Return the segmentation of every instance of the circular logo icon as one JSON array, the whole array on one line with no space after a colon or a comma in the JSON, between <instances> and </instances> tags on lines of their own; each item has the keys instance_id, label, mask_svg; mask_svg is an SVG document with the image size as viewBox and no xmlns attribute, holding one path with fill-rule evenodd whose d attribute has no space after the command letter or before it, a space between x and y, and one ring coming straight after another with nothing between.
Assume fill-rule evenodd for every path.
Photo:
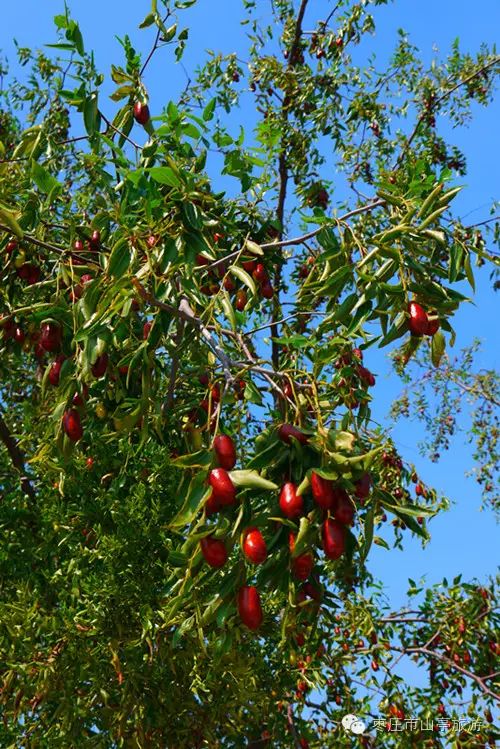
<instances>
[{"instance_id":1,"label":"circular logo icon","mask_svg":"<svg viewBox=\"0 0 500 749\"><path fill-rule=\"evenodd\" d=\"M361 735L365 732L366 728L366 727L365 723L361 720L357 718L356 719L352 724L350 729L352 733L357 735Z\"/></svg>"},{"instance_id":2,"label":"circular logo icon","mask_svg":"<svg viewBox=\"0 0 500 749\"><path fill-rule=\"evenodd\" d=\"M344 729L348 732L352 733L356 735L361 735L366 731L366 726L364 722L359 718L355 715L349 714L342 718L341 722Z\"/></svg>"}]
</instances>

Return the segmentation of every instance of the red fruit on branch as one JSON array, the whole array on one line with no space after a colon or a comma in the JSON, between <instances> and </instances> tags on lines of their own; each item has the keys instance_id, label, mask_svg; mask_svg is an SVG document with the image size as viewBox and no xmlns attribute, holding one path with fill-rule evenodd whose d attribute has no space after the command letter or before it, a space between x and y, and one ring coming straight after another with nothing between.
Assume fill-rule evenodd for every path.
<instances>
[{"instance_id":1,"label":"red fruit on branch","mask_svg":"<svg viewBox=\"0 0 500 749\"><path fill-rule=\"evenodd\" d=\"M333 509L334 497L334 492L333 483L329 480L324 478L313 471L311 475L311 488L314 500L323 510Z\"/></svg>"},{"instance_id":2,"label":"red fruit on branch","mask_svg":"<svg viewBox=\"0 0 500 749\"><path fill-rule=\"evenodd\" d=\"M358 375L362 381L369 387L374 386L376 381L374 376L370 370L363 366L358 366Z\"/></svg>"},{"instance_id":3,"label":"red fruit on branch","mask_svg":"<svg viewBox=\"0 0 500 749\"><path fill-rule=\"evenodd\" d=\"M80 419L80 415L76 409L71 408L64 413L63 418L63 428L66 434L71 441L76 442L80 440L83 435L83 430Z\"/></svg>"},{"instance_id":4,"label":"red fruit on branch","mask_svg":"<svg viewBox=\"0 0 500 749\"><path fill-rule=\"evenodd\" d=\"M311 574L314 564L314 557L312 552L308 551L292 559L292 570L293 574L298 580L305 581Z\"/></svg>"},{"instance_id":5,"label":"red fruit on branch","mask_svg":"<svg viewBox=\"0 0 500 749\"><path fill-rule=\"evenodd\" d=\"M265 540L259 529L255 527L251 527L244 531L242 547L244 554L248 560L255 564L261 564L267 559L267 549Z\"/></svg>"},{"instance_id":6,"label":"red fruit on branch","mask_svg":"<svg viewBox=\"0 0 500 749\"><path fill-rule=\"evenodd\" d=\"M82 393L76 392L74 395L72 401L73 405L80 407L84 407L84 402L87 398L89 393L88 387L85 383L82 388Z\"/></svg>"},{"instance_id":7,"label":"red fruit on branch","mask_svg":"<svg viewBox=\"0 0 500 749\"><path fill-rule=\"evenodd\" d=\"M219 402L221 397L221 393L219 385L215 384L217 385L213 385L210 389L211 396L214 403L218 403Z\"/></svg>"},{"instance_id":8,"label":"red fruit on branch","mask_svg":"<svg viewBox=\"0 0 500 749\"><path fill-rule=\"evenodd\" d=\"M207 517L209 517L214 514L221 510L221 504L217 498L216 498L212 492L205 504L205 510Z\"/></svg>"},{"instance_id":9,"label":"red fruit on branch","mask_svg":"<svg viewBox=\"0 0 500 749\"><path fill-rule=\"evenodd\" d=\"M242 264L243 269L248 273L253 274L257 266L257 261L255 260L249 260L247 261L243 261Z\"/></svg>"},{"instance_id":10,"label":"red fruit on branch","mask_svg":"<svg viewBox=\"0 0 500 749\"><path fill-rule=\"evenodd\" d=\"M209 483L212 488L212 495L215 501L218 501L220 505L229 505L234 504L236 495L236 489L229 475L225 469L221 468L217 468L210 471L208 479Z\"/></svg>"},{"instance_id":11,"label":"red fruit on branch","mask_svg":"<svg viewBox=\"0 0 500 749\"><path fill-rule=\"evenodd\" d=\"M360 479L355 483L355 493L358 498L363 499L367 498L370 492L371 488L371 479L370 474L364 473Z\"/></svg>"},{"instance_id":12,"label":"red fruit on branch","mask_svg":"<svg viewBox=\"0 0 500 749\"><path fill-rule=\"evenodd\" d=\"M428 319L428 323L426 333L427 335L432 336L439 330L440 326L440 320L437 318L430 318L432 319Z\"/></svg>"},{"instance_id":13,"label":"red fruit on branch","mask_svg":"<svg viewBox=\"0 0 500 749\"><path fill-rule=\"evenodd\" d=\"M133 108L133 114L134 118L139 124L144 125L149 121L150 117L150 112L148 106L142 102L136 101Z\"/></svg>"},{"instance_id":14,"label":"red fruit on branch","mask_svg":"<svg viewBox=\"0 0 500 749\"><path fill-rule=\"evenodd\" d=\"M220 568L226 563L228 556L226 547L223 541L219 539L216 539L212 536L208 536L200 540L200 545L203 556L208 565L214 568Z\"/></svg>"},{"instance_id":15,"label":"red fruit on branch","mask_svg":"<svg viewBox=\"0 0 500 749\"><path fill-rule=\"evenodd\" d=\"M263 283L267 282L269 278L267 271L265 267L262 263L257 263L253 272L253 276L259 283Z\"/></svg>"},{"instance_id":16,"label":"red fruit on branch","mask_svg":"<svg viewBox=\"0 0 500 749\"><path fill-rule=\"evenodd\" d=\"M90 251L95 252L99 251L100 247L101 235L99 230L94 230L92 233L91 238L88 242L88 246Z\"/></svg>"},{"instance_id":17,"label":"red fruit on branch","mask_svg":"<svg viewBox=\"0 0 500 749\"><path fill-rule=\"evenodd\" d=\"M334 513L335 519L344 525L351 525L354 518L354 507L352 502L346 493L344 492L337 500Z\"/></svg>"},{"instance_id":18,"label":"red fruit on branch","mask_svg":"<svg viewBox=\"0 0 500 749\"><path fill-rule=\"evenodd\" d=\"M92 457L88 457L86 460L86 468L91 471L94 466L94 460Z\"/></svg>"},{"instance_id":19,"label":"red fruit on branch","mask_svg":"<svg viewBox=\"0 0 500 749\"><path fill-rule=\"evenodd\" d=\"M58 357L53 363L50 368L48 377L49 381L52 386L59 386L60 374L61 368L65 357Z\"/></svg>"},{"instance_id":20,"label":"red fruit on branch","mask_svg":"<svg viewBox=\"0 0 500 749\"><path fill-rule=\"evenodd\" d=\"M322 591L312 583L306 582L303 587L303 593L308 597L312 599L317 602L320 602L322 599Z\"/></svg>"},{"instance_id":21,"label":"red fruit on branch","mask_svg":"<svg viewBox=\"0 0 500 749\"><path fill-rule=\"evenodd\" d=\"M60 349L62 340L62 328L56 323L49 322L47 323L43 323L40 330L40 336L38 340L38 343L43 350L49 352L55 352Z\"/></svg>"},{"instance_id":22,"label":"red fruit on branch","mask_svg":"<svg viewBox=\"0 0 500 749\"><path fill-rule=\"evenodd\" d=\"M17 269L17 275L29 285L32 285L39 282L41 275L41 271L39 267L31 263L25 263Z\"/></svg>"},{"instance_id":23,"label":"red fruit on branch","mask_svg":"<svg viewBox=\"0 0 500 749\"><path fill-rule=\"evenodd\" d=\"M417 336L421 336L427 333L429 322L427 315L423 308L417 302L411 302L409 305L409 314L410 316L408 324L409 329L412 335Z\"/></svg>"},{"instance_id":24,"label":"red fruit on branch","mask_svg":"<svg viewBox=\"0 0 500 749\"><path fill-rule=\"evenodd\" d=\"M209 383L209 376L207 372L201 372L198 377L200 384L206 387Z\"/></svg>"},{"instance_id":25,"label":"red fruit on branch","mask_svg":"<svg viewBox=\"0 0 500 749\"><path fill-rule=\"evenodd\" d=\"M8 255L10 255L18 248L18 244L17 240L11 240L5 245L5 250Z\"/></svg>"},{"instance_id":26,"label":"red fruit on branch","mask_svg":"<svg viewBox=\"0 0 500 749\"><path fill-rule=\"evenodd\" d=\"M247 302L247 295L245 291L243 290L239 290L236 295L235 306L237 310L241 312L245 309Z\"/></svg>"},{"instance_id":27,"label":"red fruit on branch","mask_svg":"<svg viewBox=\"0 0 500 749\"><path fill-rule=\"evenodd\" d=\"M147 340L149 336L153 323L152 321L148 321L144 323L143 328L143 340Z\"/></svg>"},{"instance_id":28,"label":"red fruit on branch","mask_svg":"<svg viewBox=\"0 0 500 749\"><path fill-rule=\"evenodd\" d=\"M85 248L84 245L83 241L80 239L76 239L73 245L73 248L75 252L79 253L83 252Z\"/></svg>"},{"instance_id":29,"label":"red fruit on branch","mask_svg":"<svg viewBox=\"0 0 500 749\"><path fill-rule=\"evenodd\" d=\"M13 329L13 337L16 342L21 345L24 343L26 337L23 329L19 326L15 326Z\"/></svg>"},{"instance_id":30,"label":"red fruit on branch","mask_svg":"<svg viewBox=\"0 0 500 749\"><path fill-rule=\"evenodd\" d=\"M302 432L297 428L290 424L282 424L279 428L278 432L278 436L281 440L287 444L291 444L291 438L296 439L300 443L304 445L309 441L309 437Z\"/></svg>"},{"instance_id":31,"label":"red fruit on branch","mask_svg":"<svg viewBox=\"0 0 500 749\"><path fill-rule=\"evenodd\" d=\"M104 376L108 368L109 358L107 353L103 353L102 355L98 356L96 360L91 369L93 376L99 379Z\"/></svg>"},{"instance_id":32,"label":"red fruit on branch","mask_svg":"<svg viewBox=\"0 0 500 749\"><path fill-rule=\"evenodd\" d=\"M213 447L217 460L219 466L227 471L229 471L233 469L236 463L236 450L233 441L229 436L223 435L219 435L214 440Z\"/></svg>"},{"instance_id":33,"label":"red fruit on branch","mask_svg":"<svg viewBox=\"0 0 500 749\"><path fill-rule=\"evenodd\" d=\"M303 514L304 505L302 496L297 494L297 488L295 484L291 482L287 482L283 486L280 493L279 504L282 513L287 517L291 519L299 517Z\"/></svg>"},{"instance_id":34,"label":"red fruit on branch","mask_svg":"<svg viewBox=\"0 0 500 749\"><path fill-rule=\"evenodd\" d=\"M224 289L230 293L234 292L236 287L234 282L232 278L230 276L226 276L224 279L223 284Z\"/></svg>"},{"instance_id":35,"label":"red fruit on branch","mask_svg":"<svg viewBox=\"0 0 500 749\"><path fill-rule=\"evenodd\" d=\"M257 588L253 586L243 586L238 592L238 611L243 624L252 630L256 630L261 626L263 619L263 615L260 601L260 597Z\"/></svg>"},{"instance_id":36,"label":"red fruit on branch","mask_svg":"<svg viewBox=\"0 0 500 749\"><path fill-rule=\"evenodd\" d=\"M338 559L345 552L345 530L343 525L336 520L328 519L324 521L322 528L322 535L323 549L327 558L334 560Z\"/></svg>"},{"instance_id":37,"label":"red fruit on branch","mask_svg":"<svg viewBox=\"0 0 500 749\"><path fill-rule=\"evenodd\" d=\"M273 287L272 286L269 282L265 282L261 287L261 293L263 298L270 299L273 297L274 293Z\"/></svg>"}]
</instances>

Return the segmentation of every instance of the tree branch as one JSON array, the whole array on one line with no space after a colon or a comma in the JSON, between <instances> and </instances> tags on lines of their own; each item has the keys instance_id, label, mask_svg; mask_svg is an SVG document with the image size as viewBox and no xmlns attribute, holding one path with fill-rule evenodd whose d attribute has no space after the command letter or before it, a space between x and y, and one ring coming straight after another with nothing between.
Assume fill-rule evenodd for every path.
<instances>
[{"instance_id":1,"label":"tree branch","mask_svg":"<svg viewBox=\"0 0 500 749\"><path fill-rule=\"evenodd\" d=\"M324 228L328 228L332 225L344 222L353 217L371 210L377 207L384 205L387 201L380 199L375 199L371 202L358 208L354 209L339 217L334 219L331 225L324 224L316 229L298 237L286 240L275 242L265 243L261 245L262 249L291 246L301 244L318 235Z\"/></svg>"},{"instance_id":2,"label":"tree branch","mask_svg":"<svg viewBox=\"0 0 500 749\"><path fill-rule=\"evenodd\" d=\"M2 415L0 413L0 438L4 444L10 457L12 464L20 472L20 484L23 491L30 499L33 504L36 504L36 494L33 486L30 480L26 474L25 458L15 439L12 435Z\"/></svg>"},{"instance_id":3,"label":"tree branch","mask_svg":"<svg viewBox=\"0 0 500 749\"><path fill-rule=\"evenodd\" d=\"M470 679L476 682L484 693L492 697L496 700L500 700L500 693L497 693L490 689L485 683L486 680L494 678L496 674L494 673L481 677L467 669L457 664L451 659L424 646L418 647L414 647L400 648L396 646L391 646L391 649L405 654L420 653L429 657L429 658L438 660L444 663L463 674Z\"/></svg>"}]
</instances>

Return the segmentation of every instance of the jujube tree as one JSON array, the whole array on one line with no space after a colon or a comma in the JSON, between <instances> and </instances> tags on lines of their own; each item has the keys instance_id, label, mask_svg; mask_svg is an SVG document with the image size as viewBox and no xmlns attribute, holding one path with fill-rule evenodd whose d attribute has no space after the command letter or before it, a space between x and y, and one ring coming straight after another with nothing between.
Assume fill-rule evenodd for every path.
<instances>
[{"instance_id":1,"label":"jujube tree","mask_svg":"<svg viewBox=\"0 0 500 749\"><path fill-rule=\"evenodd\" d=\"M396 449L389 429L373 424L370 411L377 381L369 363L374 347L390 350L402 372L416 359L440 373L456 338L452 317L466 298L456 285L465 279L474 290L474 265L496 260L484 237L454 218L452 205L465 170L464 156L438 134L440 116L461 125L474 102L489 102L500 58L485 48L474 57L454 49L448 59L425 68L403 33L386 70L355 66L350 54L375 27L371 8L386 2L339 2L318 19L315 3L276 0L260 21L260 3L243 1L249 42L246 58L212 54L177 101L148 100L148 69L155 55L182 57L189 33L179 25L194 0L154 2L141 27L155 34L150 54L142 61L129 36L121 40L124 58L111 67L111 102L101 93L105 82L70 11L56 17L58 58L20 48L21 62L33 66L28 85L12 79L1 95L0 144L1 359L0 472L2 503L0 637L2 746L351 747L353 738L339 723L345 713L386 716L381 746L443 746L444 733L394 732L391 721L411 716L457 718L462 691L472 715L486 716L477 732L457 731L456 747L495 740L490 715L500 695L494 685L498 648L494 586L455 581L445 589L429 589L411 611L390 611L368 569L371 544L402 546L408 533L429 540L428 521L448 505ZM232 134L224 116L250 96L261 116L251 136ZM428 687L412 688L392 670L403 655L429 668ZM236 189L222 193L216 169L235 179ZM359 740L364 747L380 743L371 728Z\"/></svg>"}]
</instances>

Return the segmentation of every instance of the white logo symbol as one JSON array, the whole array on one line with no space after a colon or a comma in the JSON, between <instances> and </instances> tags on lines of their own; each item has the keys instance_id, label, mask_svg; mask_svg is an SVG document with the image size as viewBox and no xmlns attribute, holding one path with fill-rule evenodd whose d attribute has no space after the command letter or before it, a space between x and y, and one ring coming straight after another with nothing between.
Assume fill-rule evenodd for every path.
<instances>
[{"instance_id":1,"label":"white logo symbol","mask_svg":"<svg viewBox=\"0 0 500 749\"><path fill-rule=\"evenodd\" d=\"M349 714L342 718L341 722L344 729L348 732L358 735L362 735L366 730L366 726L364 722L355 715Z\"/></svg>"}]
</instances>

